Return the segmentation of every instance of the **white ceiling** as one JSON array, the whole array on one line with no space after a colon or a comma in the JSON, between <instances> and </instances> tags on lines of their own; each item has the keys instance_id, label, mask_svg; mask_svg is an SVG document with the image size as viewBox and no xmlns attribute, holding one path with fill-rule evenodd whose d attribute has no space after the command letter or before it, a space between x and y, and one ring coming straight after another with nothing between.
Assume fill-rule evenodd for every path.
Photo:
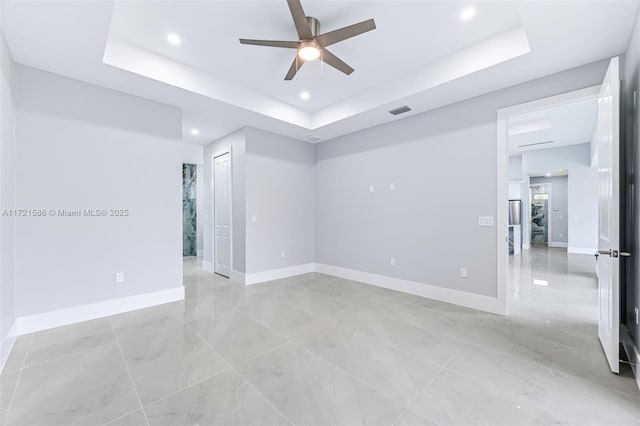
<instances>
[{"instance_id":1,"label":"white ceiling","mask_svg":"<svg viewBox=\"0 0 640 426\"><path fill-rule=\"evenodd\" d=\"M461 4L454 2L439 3L419 2L331 2L307 1L303 3L307 15L319 18L322 33L371 18L376 20L377 30L331 46L330 50L357 70L348 77L328 65L322 68L319 61L307 63L293 81L284 81L284 77L295 56L295 50L239 45L238 38L293 40L298 39L287 4L283 1L237 2L238 6L231 7L219 2L116 2L111 23L111 33L132 44L202 71L247 87L310 112L390 82L428 66L439 59L522 24L514 6L491 3L479 5L479 18L464 24L459 19ZM167 30L180 34L183 43L177 48L165 42ZM304 89L312 95L308 101L303 101L299 95ZM446 38L434 37L435 34L447 34Z\"/></svg>"},{"instance_id":2,"label":"white ceiling","mask_svg":"<svg viewBox=\"0 0 640 426\"><path fill-rule=\"evenodd\" d=\"M406 104L414 108L407 116L625 52L638 8L638 2L474 2L478 12L471 22L461 22L457 15L470 3L422 1L303 1L306 13L321 20L323 32L374 17L379 29L332 46L331 50L357 70L348 77L326 66L321 79L318 63L306 64L293 82L282 81L295 53L290 50L239 45L237 38L296 39L285 0L231 1L27 1L3 2L3 23L6 36L16 62L176 106L183 110L184 140L204 144L247 125L302 139L311 134L327 139L400 118L386 113L389 109ZM166 33L177 32L183 40L179 48L166 44ZM310 91L311 99L303 102L298 96L302 90ZM193 126L201 130L198 137L188 134Z\"/></svg>"},{"instance_id":3,"label":"white ceiling","mask_svg":"<svg viewBox=\"0 0 640 426\"><path fill-rule=\"evenodd\" d=\"M525 151L554 148L562 146L590 143L597 121L598 103L597 99L590 99L530 113L509 117L509 155L517 155Z\"/></svg>"}]
</instances>

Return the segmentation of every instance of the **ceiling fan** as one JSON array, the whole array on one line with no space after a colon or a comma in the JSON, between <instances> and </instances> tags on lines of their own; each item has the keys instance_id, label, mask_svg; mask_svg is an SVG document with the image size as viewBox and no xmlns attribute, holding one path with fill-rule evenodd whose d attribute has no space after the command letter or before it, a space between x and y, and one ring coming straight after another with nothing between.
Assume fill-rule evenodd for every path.
<instances>
[{"instance_id":1,"label":"ceiling fan","mask_svg":"<svg viewBox=\"0 0 640 426\"><path fill-rule=\"evenodd\" d=\"M299 41L283 41L240 39L241 44L297 49L297 54L289 70L285 76L285 80L292 80L305 62L319 59L349 76L355 70L329 51L327 47L334 44L372 30L376 28L375 21L371 19L319 35L320 23L317 18L305 16L300 0L287 0L288 5L299 37Z\"/></svg>"}]
</instances>

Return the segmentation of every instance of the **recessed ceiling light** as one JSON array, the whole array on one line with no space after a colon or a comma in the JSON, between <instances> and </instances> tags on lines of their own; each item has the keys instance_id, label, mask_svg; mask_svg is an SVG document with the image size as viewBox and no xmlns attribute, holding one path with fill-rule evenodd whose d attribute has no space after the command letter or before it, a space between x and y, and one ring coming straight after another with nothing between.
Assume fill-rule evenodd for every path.
<instances>
[{"instance_id":1,"label":"recessed ceiling light","mask_svg":"<svg viewBox=\"0 0 640 426\"><path fill-rule=\"evenodd\" d=\"M169 33L168 35L167 33L167 41L171 44L175 46L179 45L181 44L181 40L179 36L177 34L173 33Z\"/></svg>"},{"instance_id":2,"label":"recessed ceiling light","mask_svg":"<svg viewBox=\"0 0 640 426\"><path fill-rule=\"evenodd\" d=\"M300 98L304 100L308 100L310 97L310 93L306 91L304 91L300 93Z\"/></svg>"},{"instance_id":3,"label":"recessed ceiling light","mask_svg":"<svg viewBox=\"0 0 640 426\"><path fill-rule=\"evenodd\" d=\"M546 177L550 177L553 175L550 173L546 173L545 175Z\"/></svg>"},{"instance_id":4,"label":"recessed ceiling light","mask_svg":"<svg viewBox=\"0 0 640 426\"><path fill-rule=\"evenodd\" d=\"M462 11L460 15L460 19L463 21L468 21L472 19L475 15L476 11L474 7L467 7L462 10Z\"/></svg>"},{"instance_id":5,"label":"recessed ceiling light","mask_svg":"<svg viewBox=\"0 0 640 426\"><path fill-rule=\"evenodd\" d=\"M191 129L190 133L195 136L199 135L200 133L198 129L194 128L192 129Z\"/></svg>"}]
</instances>

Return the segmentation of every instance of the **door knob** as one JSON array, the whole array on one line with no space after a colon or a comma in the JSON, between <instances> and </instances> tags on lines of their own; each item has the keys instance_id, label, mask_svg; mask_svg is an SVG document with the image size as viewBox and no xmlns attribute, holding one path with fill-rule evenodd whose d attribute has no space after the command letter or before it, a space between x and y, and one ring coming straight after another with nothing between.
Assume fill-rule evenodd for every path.
<instances>
[{"instance_id":1,"label":"door knob","mask_svg":"<svg viewBox=\"0 0 640 426\"><path fill-rule=\"evenodd\" d=\"M614 258L623 257L630 257L632 253L626 252L624 252L616 250L608 249L610 250L598 250L595 254L596 260L598 259L599 255L607 255Z\"/></svg>"}]
</instances>

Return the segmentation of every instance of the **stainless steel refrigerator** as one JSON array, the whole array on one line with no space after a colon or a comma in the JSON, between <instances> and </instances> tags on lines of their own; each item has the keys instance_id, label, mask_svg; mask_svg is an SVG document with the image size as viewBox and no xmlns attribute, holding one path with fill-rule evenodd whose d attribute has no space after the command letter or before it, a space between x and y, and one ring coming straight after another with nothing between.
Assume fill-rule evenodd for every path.
<instances>
[{"instance_id":1,"label":"stainless steel refrigerator","mask_svg":"<svg viewBox=\"0 0 640 426\"><path fill-rule=\"evenodd\" d=\"M521 252L522 248L522 222L521 224L522 216L522 200L509 200L509 227L508 231L509 239L509 254L517 254Z\"/></svg>"},{"instance_id":2,"label":"stainless steel refrigerator","mask_svg":"<svg viewBox=\"0 0 640 426\"><path fill-rule=\"evenodd\" d=\"M509 200L509 225L521 225L522 211L522 200Z\"/></svg>"}]
</instances>

